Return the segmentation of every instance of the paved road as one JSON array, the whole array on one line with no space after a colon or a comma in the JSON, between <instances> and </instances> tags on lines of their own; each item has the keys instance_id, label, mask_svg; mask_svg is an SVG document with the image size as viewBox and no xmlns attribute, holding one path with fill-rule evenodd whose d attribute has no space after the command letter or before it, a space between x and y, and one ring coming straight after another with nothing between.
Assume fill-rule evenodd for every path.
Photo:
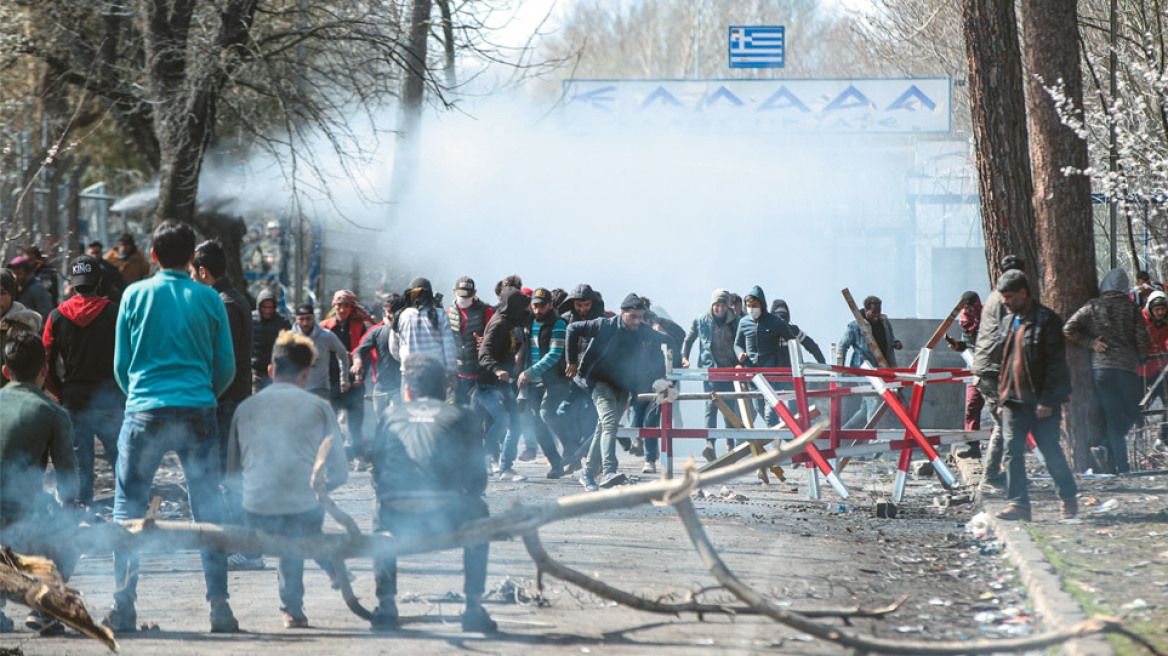
<instances>
[{"instance_id":1,"label":"paved road","mask_svg":"<svg viewBox=\"0 0 1168 656\"><path fill-rule=\"evenodd\" d=\"M628 610L551 579L546 608L494 601L487 606L500 625L501 635L462 634L457 620L462 605L445 598L461 591L461 557L456 551L410 557L401 561L399 606L406 622L404 630L392 637L370 635L366 624L348 611L321 571L308 566L306 612L314 628L291 631L282 628L273 558L267 571L231 573L231 603L246 633L229 636L207 635L208 619L198 558L192 553L146 555L139 590L139 619L156 621L163 631L122 638L125 654L253 654L275 648L282 654L375 653L445 654L460 651L497 654L528 653L535 647L542 654L711 654L753 654L765 651L834 654L843 650L758 617L671 617ZM853 463L845 478L856 492L841 515L837 498L828 491L824 501L807 501L804 472L791 475L792 484L764 486L749 476L730 486L747 500L735 502L709 498L696 502L710 535L730 567L763 592L791 608L884 604L907 592L911 598L899 612L883 621L855 621L855 631L905 639L972 639L1028 630L1026 621L996 625L974 616L997 608L1026 615L1012 584L1013 576L987 544L974 542L962 527L972 507L937 508L933 499L942 492L933 480L913 481L899 519L876 519L871 511L875 500L891 492L889 462ZM678 595L713 584L671 509L648 506L557 522L541 532L548 550L568 565L649 598L671 592ZM575 481L545 481L543 465L519 463L518 469L532 478L522 483L492 483L487 493L494 513L520 501L538 501L584 491ZM110 557L99 555L84 559L73 581L98 616L111 604L112 581ZM492 545L488 590L506 581L529 584L535 570L519 541ZM100 654L100 646L74 634L46 640L26 632L0 638L0 647L21 646L26 654ZM333 496L367 530L370 524L371 492L368 474L358 473ZM369 561L352 561L356 592L372 606L372 577ZM9 603L8 614L20 620L22 608ZM628 460L625 472L633 475L640 467ZM728 599L727 594L712 593L707 599Z\"/></svg>"}]
</instances>

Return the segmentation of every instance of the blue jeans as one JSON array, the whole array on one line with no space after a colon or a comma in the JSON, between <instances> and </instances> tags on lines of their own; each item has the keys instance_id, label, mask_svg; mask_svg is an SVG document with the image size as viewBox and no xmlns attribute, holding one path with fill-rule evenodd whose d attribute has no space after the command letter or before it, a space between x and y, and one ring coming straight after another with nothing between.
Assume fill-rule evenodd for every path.
<instances>
[{"instance_id":1,"label":"blue jeans","mask_svg":"<svg viewBox=\"0 0 1168 656\"><path fill-rule=\"evenodd\" d=\"M661 415L660 404L650 401L634 401L631 406L631 427L638 428L646 427L651 428L660 427L660 421ZM654 463L658 461L660 454L660 438L645 438L643 441L645 462ZM728 444L732 444L733 440L729 440ZM714 440L707 440L712 444Z\"/></svg>"},{"instance_id":2,"label":"blue jeans","mask_svg":"<svg viewBox=\"0 0 1168 656\"><path fill-rule=\"evenodd\" d=\"M565 429L564 423L556 411L569 392L568 383L562 382L554 382L550 384L532 384L527 387L527 410L529 419L528 424L552 467L559 468L563 463L563 459L571 459L578 447L578 442ZM564 449L562 456L556 445L557 438Z\"/></svg>"},{"instance_id":3,"label":"blue jeans","mask_svg":"<svg viewBox=\"0 0 1168 656\"><path fill-rule=\"evenodd\" d=\"M68 412L73 426L73 440L79 475L79 486L77 502L87 506L92 504L94 483L95 446L94 437L101 440L108 462L116 471L118 452L118 430L125 412L124 408L126 397L113 379L94 385L68 384L62 389L61 403Z\"/></svg>"},{"instance_id":4,"label":"blue jeans","mask_svg":"<svg viewBox=\"0 0 1168 656\"><path fill-rule=\"evenodd\" d=\"M1106 448L1110 457L1111 466L1115 471L1109 473L1128 473L1130 469L1126 440L1127 435L1139 416L1139 402L1143 394L1143 384L1137 372L1111 368L1094 368L1093 373L1095 387L1100 399L1105 421L1105 432L1100 444Z\"/></svg>"},{"instance_id":5,"label":"blue jeans","mask_svg":"<svg viewBox=\"0 0 1168 656\"><path fill-rule=\"evenodd\" d=\"M218 425L215 408L161 408L143 412L126 412L119 439L115 497L113 517L118 521L143 518L147 512L153 478L165 453L173 450L178 455L185 474L192 517L199 522L222 523L224 513L218 487L220 482ZM114 551L115 603L120 606L133 603L136 598L139 556L136 552ZM201 553L208 602L228 599L226 553L204 549Z\"/></svg>"},{"instance_id":6,"label":"blue jeans","mask_svg":"<svg viewBox=\"0 0 1168 656\"><path fill-rule=\"evenodd\" d=\"M1060 428L1061 408L1055 408L1049 417L1039 419L1036 414L1037 404L1014 401L1007 401L1002 406L1002 428L1005 451L1004 463L1007 479L1007 501L1011 505L1029 508L1028 481L1025 466L1025 458L1027 451L1026 436L1031 434L1046 462L1046 467L1057 489L1059 498L1065 500L1074 498L1077 491L1075 481L1060 443Z\"/></svg>"},{"instance_id":7,"label":"blue jeans","mask_svg":"<svg viewBox=\"0 0 1168 656\"><path fill-rule=\"evenodd\" d=\"M505 470L511 467L517 455L519 433L517 425L512 426L512 419L516 412L516 401L510 385L501 383L493 385L480 385L476 391L478 404L489 417L490 423L486 436L486 444L501 444L500 470Z\"/></svg>"},{"instance_id":8,"label":"blue jeans","mask_svg":"<svg viewBox=\"0 0 1168 656\"><path fill-rule=\"evenodd\" d=\"M876 396L866 396L862 398L862 404L856 411L842 426L843 429L863 429L867 423L875 413L879 403L882 399Z\"/></svg>"}]
</instances>

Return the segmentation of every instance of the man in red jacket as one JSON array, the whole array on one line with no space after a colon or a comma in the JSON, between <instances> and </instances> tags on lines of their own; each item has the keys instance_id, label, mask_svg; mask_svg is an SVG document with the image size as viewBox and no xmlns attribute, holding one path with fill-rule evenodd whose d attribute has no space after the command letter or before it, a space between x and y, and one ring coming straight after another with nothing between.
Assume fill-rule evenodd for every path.
<instances>
[{"instance_id":1,"label":"man in red jacket","mask_svg":"<svg viewBox=\"0 0 1168 656\"><path fill-rule=\"evenodd\" d=\"M351 378L350 372L339 367L334 361L330 361L330 381L339 381L342 376L350 383L347 391L341 392L339 383L331 385L332 393L331 403L347 435L348 445L347 454L350 460L364 452L363 433L364 405L364 383ZM337 336L352 358L355 354L372 320L368 313L357 304L357 297L352 291L338 290L333 297L333 315L320 323L321 328L328 330Z\"/></svg>"},{"instance_id":2,"label":"man in red jacket","mask_svg":"<svg viewBox=\"0 0 1168 656\"><path fill-rule=\"evenodd\" d=\"M70 265L70 282L76 293L50 313L46 319L42 338L46 348L49 365L48 389L59 397L72 420L74 449L78 467L80 484L76 503L86 506L92 505L94 489L95 436L102 442L106 458L112 468L116 465L118 440L126 398L114 380L113 365L118 306L97 293L101 284L101 264L95 257L84 255L76 258Z\"/></svg>"},{"instance_id":3,"label":"man in red jacket","mask_svg":"<svg viewBox=\"0 0 1168 656\"><path fill-rule=\"evenodd\" d=\"M1142 311L1151 341L1147 362L1139 367L1139 373L1144 379L1145 388L1155 382L1163 369L1168 368L1168 294L1157 290L1151 292ZM1158 431L1158 450L1168 450L1168 422L1161 420ZM1168 412L1168 382L1160 382L1155 392L1160 398L1166 412Z\"/></svg>"}]
</instances>

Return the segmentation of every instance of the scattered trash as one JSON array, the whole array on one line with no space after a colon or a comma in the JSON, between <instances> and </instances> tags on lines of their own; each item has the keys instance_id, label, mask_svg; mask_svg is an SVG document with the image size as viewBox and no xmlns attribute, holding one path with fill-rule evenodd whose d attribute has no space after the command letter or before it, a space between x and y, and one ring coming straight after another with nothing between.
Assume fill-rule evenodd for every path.
<instances>
[{"instance_id":1,"label":"scattered trash","mask_svg":"<svg viewBox=\"0 0 1168 656\"><path fill-rule=\"evenodd\" d=\"M952 606L952 601L948 599L938 598L934 598L929 600L929 605L936 606Z\"/></svg>"},{"instance_id":2,"label":"scattered trash","mask_svg":"<svg viewBox=\"0 0 1168 656\"><path fill-rule=\"evenodd\" d=\"M966 531L976 536L980 537L985 535L988 529L988 516L984 511L976 514L966 523L965 527Z\"/></svg>"},{"instance_id":3,"label":"scattered trash","mask_svg":"<svg viewBox=\"0 0 1168 656\"><path fill-rule=\"evenodd\" d=\"M894 631L905 634L912 633L919 633L923 632L923 626L918 625L916 626L906 626L895 627Z\"/></svg>"},{"instance_id":4,"label":"scattered trash","mask_svg":"<svg viewBox=\"0 0 1168 656\"><path fill-rule=\"evenodd\" d=\"M1146 567L1150 565L1150 561L1141 561L1128 565L1128 569L1133 569L1142 568Z\"/></svg>"},{"instance_id":5,"label":"scattered trash","mask_svg":"<svg viewBox=\"0 0 1168 656\"><path fill-rule=\"evenodd\" d=\"M1109 512L1119 507L1119 503L1117 499L1112 499L1103 503L1097 508L1092 512L1099 513Z\"/></svg>"},{"instance_id":6,"label":"scattered trash","mask_svg":"<svg viewBox=\"0 0 1168 656\"><path fill-rule=\"evenodd\" d=\"M1120 607L1124 610L1138 610L1147 609L1149 606L1145 600L1138 598Z\"/></svg>"}]
</instances>

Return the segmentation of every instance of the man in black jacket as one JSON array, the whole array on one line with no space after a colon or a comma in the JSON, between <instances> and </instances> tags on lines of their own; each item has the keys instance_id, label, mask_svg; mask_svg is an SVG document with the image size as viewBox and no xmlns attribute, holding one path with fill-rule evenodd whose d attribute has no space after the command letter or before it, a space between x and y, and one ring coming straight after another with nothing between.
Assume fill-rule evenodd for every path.
<instances>
[{"instance_id":1,"label":"man in black jacket","mask_svg":"<svg viewBox=\"0 0 1168 656\"><path fill-rule=\"evenodd\" d=\"M622 303L620 316L573 323L567 329L567 376L574 377L578 374L589 383L599 419L588 450L588 456L581 482L589 490L618 485L626 480L624 475L617 472L616 435L620 417L628 404L631 392L638 389L645 374L659 357L663 337L643 321L648 307L637 294L629 294ZM596 476L600 473L603 457L603 476L598 486ZM589 341L582 354L580 345L584 339Z\"/></svg>"},{"instance_id":2,"label":"man in black jacket","mask_svg":"<svg viewBox=\"0 0 1168 656\"><path fill-rule=\"evenodd\" d=\"M226 253L220 242L211 239L197 246L190 267L191 280L211 287L218 292L225 308L231 334L235 366L235 375L230 387L218 397L216 415L219 428L220 473L226 472L230 432L235 412L239 404L252 395L252 383L250 370L253 345L253 325L248 299L232 285L226 275L227 261ZM228 568L234 570L264 570L262 555L258 553L233 553L228 555ZM233 492L225 495L225 505L233 524L243 524L242 497Z\"/></svg>"},{"instance_id":3,"label":"man in black jacket","mask_svg":"<svg viewBox=\"0 0 1168 656\"><path fill-rule=\"evenodd\" d=\"M253 334L251 360L253 393L258 392L271 383L268 369L274 344L280 332L291 329L291 322L277 311L277 302L275 293L269 289L265 289L258 295L256 308L252 313Z\"/></svg>"},{"instance_id":4,"label":"man in black jacket","mask_svg":"<svg viewBox=\"0 0 1168 656\"><path fill-rule=\"evenodd\" d=\"M409 355L403 365L403 402L384 415L370 449L376 498L375 529L401 537L450 533L470 521L490 516L488 508L482 497L487 481L482 440L478 436L472 411L461 404L447 404L444 400L447 377L444 363L429 354ZM489 542L463 547L465 611L462 615L462 631L490 633L496 630L496 623L488 616L481 603L487 573ZM374 561L375 589L379 604L372 621L374 631L391 631L398 628L396 559L380 558Z\"/></svg>"},{"instance_id":5,"label":"man in black jacket","mask_svg":"<svg viewBox=\"0 0 1168 656\"><path fill-rule=\"evenodd\" d=\"M486 442L502 444L499 475L500 480L520 481L526 478L513 471L511 467L517 454L519 431L517 416L518 412L512 383L516 375L516 357L525 346L516 342L516 328L526 325L530 318L529 306L531 299L518 289L506 287L501 292L500 302L485 330L478 354L480 370L476 379L476 396L479 404L491 419Z\"/></svg>"},{"instance_id":6,"label":"man in black jacket","mask_svg":"<svg viewBox=\"0 0 1168 656\"><path fill-rule=\"evenodd\" d=\"M51 312L45 322L43 337L49 364L48 388L58 395L72 422L74 450L78 466L80 485L76 501L79 505L90 506L93 500L95 449L94 436L101 440L106 457L112 468L116 468L117 446L126 397L114 380L113 365L118 306L96 293L101 285L101 260L84 254L70 264L70 283L76 293Z\"/></svg>"},{"instance_id":7,"label":"man in black jacket","mask_svg":"<svg viewBox=\"0 0 1168 656\"><path fill-rule=\"evenodd\" d=\"M996 286L1010 312L1003 317L998 339L1003 355L1000 378L999 397L1004 440L1008 506L996 515L1000 519L1030 521L1031 517L1025 461L1027 435L1031 433L1045 460L1047 469L1058 490L1061 519L1073 518L1077 513L1076 486L1060 443L1060 405L1070 396L1071 386L1061 318L1051 310L1037 302L1031 295L1027 277L1020 271L1008 271L1000 277Z\"/></svg>"}]
</instances>

